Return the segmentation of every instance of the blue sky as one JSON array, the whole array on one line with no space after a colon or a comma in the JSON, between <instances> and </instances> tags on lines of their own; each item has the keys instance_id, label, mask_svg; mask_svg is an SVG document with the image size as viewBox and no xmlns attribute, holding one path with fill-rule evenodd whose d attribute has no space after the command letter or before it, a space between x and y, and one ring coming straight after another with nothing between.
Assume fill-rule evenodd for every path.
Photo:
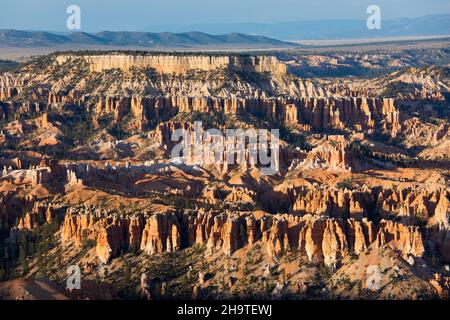
<instances>
[{"instance_id":1,"label":"blue sky","mask_svg":"<svg viewBox=\"0 0 450 320\"><path fill-rule=\"evenodd\" d=\"M124 1L100 0L0 0L0 29L16 29L64 31L67 16L66 11L67 5L76 4L80 6L82 15L82 31L89 32L107 30L115 31L126 30L133 31L147 29L151 25L214 23L266 22L277 22L301 20L354 19L365 20L367 6L373 4L379 5L382 11L382 18L387 19L403 17L416 17L429 14L450 13L450 0L295 0L142 0L130 0Z\"/></svg>"}]
</instances>

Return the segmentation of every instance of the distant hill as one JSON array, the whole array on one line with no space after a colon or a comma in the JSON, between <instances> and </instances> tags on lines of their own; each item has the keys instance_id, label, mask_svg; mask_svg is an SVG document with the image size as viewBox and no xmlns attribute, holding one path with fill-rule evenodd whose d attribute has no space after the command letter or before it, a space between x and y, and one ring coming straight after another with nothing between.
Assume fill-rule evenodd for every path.
<instances>
[{"instance_id":1,"label":"distant hill","mask_svg":"<svg viewBox=\"0 0 450 320\"><path fill-rule=\"evenodd\" d=\"M111 32L107 31L96 33L90 33L78 32L67 34L57 34L48 32L36 31L4 30L0 30L0 47L16 47L20 48L41 47L69 46L73 45L80 46L86 45L107 46L128 46L152 48L162 48L167 47L180 48L217 47L237 47L266 48L288 47L297 46L296 44L286 42L269 38L264 36L254 36L238 33L233 33L221 35L212 35L200 32L171 33L169 32L158 33L138 32Z\"/></svg>"},{"instance_id":2,"label":"distant hill","mask_svg":"<svg viewBox=\"0 0 450 320\"><path fill-rule=\"evenodd\" d=\"M256 34L278 39L293 40L302 39L307 40L311 39L318 40L361 38L412 36L439 35L450 35L450 14L441 14L439 15L430 15L417 18L406 18L387 20L382 19L382 25L380 30L369 30L366 26L366 20L324 20L298 21L274 23L243 23L221 24L200 24L178 25L156 25L148 26L145 31L160 32L158 31L182 32L188 30L195 30L212 34L222 34L234 32L238 32L248 34Z\"/></svg>"}]
</instances>

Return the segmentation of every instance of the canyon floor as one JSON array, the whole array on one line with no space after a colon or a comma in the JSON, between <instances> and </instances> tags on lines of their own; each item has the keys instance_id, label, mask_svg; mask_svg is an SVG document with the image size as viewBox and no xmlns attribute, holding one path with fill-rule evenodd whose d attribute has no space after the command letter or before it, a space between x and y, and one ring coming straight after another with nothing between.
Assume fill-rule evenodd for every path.
<instances>
[{"instance_id":1,"label":"canyon floor","mask_svg":"<svg viewBox=\"0 0 450 320\"><path fill-rule=\"evenodd\" d=\"M72 51L51 53L20 62L0 61L0 299L149 299L153 300L206 299L449 299L450 293L450 76L450 46L440 38L438 45L391 48L307 51L299 49L251 53L214 52ZM271 132L268 141L279 141L277 150L271 149L265 155L276 162L276 171L267 175L263 164L252 161L250 142L244 139L240 153L229 154L222 149L212 151L211 144L216 141L205 130L215 128L224 144L226 130L279 130L279 140ZM182 162L170 154L180 141L172 138L180 129L192 139L201 120L200 159L190 153ZM68 291L67 286L79 267L80 287ZM206 161L215 156L234 162Z\"/></svg>"}]
</instances>

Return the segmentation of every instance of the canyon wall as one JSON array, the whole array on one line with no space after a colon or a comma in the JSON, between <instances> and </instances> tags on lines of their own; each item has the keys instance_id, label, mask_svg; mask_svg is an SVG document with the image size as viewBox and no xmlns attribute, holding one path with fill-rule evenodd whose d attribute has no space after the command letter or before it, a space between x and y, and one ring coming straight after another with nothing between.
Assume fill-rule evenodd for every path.
<instances>
[{"instance_id":1,"label":"canyon wall","mask_svg":"<svg viewBox=\"0 0 450 320\"><path fill-rule=\"evenodd\" d=\"M414 224L418 221L427 221L432 225L441 225L447 229L450 215L450 208L449 204L450 192L444 189L428 190L424 188L398 188L395 190L383 188L369 188L364 186L360 188L349 189L345 188L308 188L304 187L294 188L277 194L277 198L284 198L289 204L293 205L293 211L300 214L324 215L339 218L359 218L369 216L377 215L385 219L390 219L394 216L408 223Z\"/></svg>"},{"instance_id":2,"label":"canyon wall","mask_svg":"<svg viewBox=\"0 0 450 320\"><path fill-rule=\"evenodd\" d=\"M369 247L380 248L386 245L392 245L406 257L410 255L420 257L424 252L424 239L419 227L383 220L377 225L368 220L340 219L285 214L272 216L268 215L258 218L250 214L240 213L219 213L200 211L180 214L170 213L128 217L124 216L104 217L95 217L85 212L67 214L61 230L61 236L64 243L71 241L80 246L84 240L91 238L96 240L96 253L101 262L106 263L120 252L139 249L150 255L166 252L172 252L198 244L205 244L208 252L220 250L229 257L239 249L258 242L266 246L268 255L275 258L294 250L299 250L307 255L310 261L336 267L340 260L352 252L357 254L366 251Z\"/></svg>"},{"instance_id":3,"label":"canyon wall","mask_svg":"<svg viewBox=\"0 0 450 320\"><path fill-rule=\"evenodd\" d=\"M150 97L135 96L131 97L109 97L101 98L95 107L95 114L114 114L115 121L120 122L125 114L131 113L137 121L140 128L148 127L151 120L160 120L167 119L180 112L189 113L194 111L203 113L214 112L219 112L226 115L250 113L269 120L282 123L286 125L301 125L305 129L352 129L358 131L372 131L378 128L395 136L400 128L399 113L395 108L393 99L373 98L280 98L241 98L237 97L223 98L176 96L168 96ZM377 127L376 123L383 123Z\"/></svg>"}]
</instances>

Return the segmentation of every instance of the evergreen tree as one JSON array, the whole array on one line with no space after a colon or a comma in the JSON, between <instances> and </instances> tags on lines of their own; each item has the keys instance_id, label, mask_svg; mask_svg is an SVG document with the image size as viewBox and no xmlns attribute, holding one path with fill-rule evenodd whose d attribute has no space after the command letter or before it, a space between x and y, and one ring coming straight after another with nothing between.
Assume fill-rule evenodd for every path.
<instances>
[{"instance_id":1,"label":"evergreen tree","mask_svg":"<svg viewBox=\"0 0 450 320\"><path fill-rule=\"evenodd\" d=\"M128 285L131 281L131 277L132 273L131 267L128 261L126 261L124 267L124 277L123 279L124 285Z\"/></svg>"},{"instance_id":2,"label":"evergreen tree","mask_svg":"<svg viewBox=\"0 0 450 320\"><path fill-rule=\"evenodd\" d=\"M20 244L19 248L19 252L18 259L19 264L24 264L26 260L28 254L27 249L27 248L26 244Z\"/></svg>"}]
</instances>

